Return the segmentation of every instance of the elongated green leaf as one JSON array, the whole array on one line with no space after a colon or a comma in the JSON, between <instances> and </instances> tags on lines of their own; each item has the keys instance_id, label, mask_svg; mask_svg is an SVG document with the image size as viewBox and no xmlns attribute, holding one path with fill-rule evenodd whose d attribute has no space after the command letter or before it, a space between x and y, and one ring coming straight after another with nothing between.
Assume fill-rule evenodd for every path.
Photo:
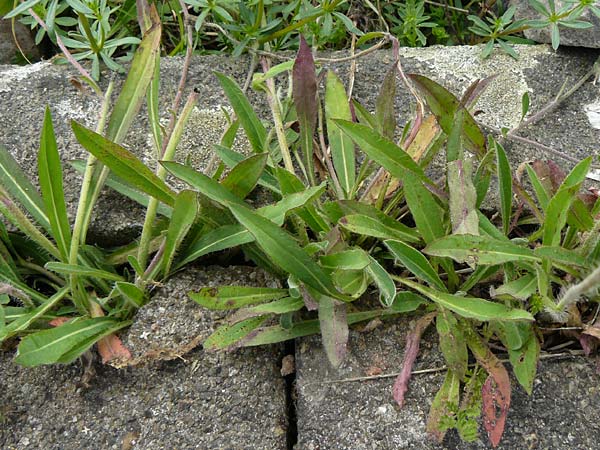
<instances>
[{"instance_id":1,"label":"elongated green leaf","mask_svg":"<svg viewBox=\"0 0 600 450\"><path fill-rule=\"evenodd\" d=\"M427 431L436 439L438 443L442 442L446 434L448 427L443 422L443 418L449 417L454 413L455 409L459 403L460 395L460 385L461 377L451 370L448 370L441 388L439 389L432 402L427 422Z\"/></svg>"},{"instance_id":2,"label":"elongated green leaf","mask_svg":"<svg viewBox=\"0 0 600 450\"><path fill-rule=\"evenodd\" d=\"M545 216L542 243L547 246L558 246L560 243L561 233L566 223L569 210L589 170L592 161L592 157L588 157L576 165L563 182L556 193L549 201Z\"/></svg>"},{"instance_id":3,"label":"elongated green leaf","mask_svg":"<svg viewBox=\"0 0 600 450\"><path fill-rule=\"evenodd\" d=\"M167 232L162 260L163 268L163 272L166 277L169 273L175 254L194 222L198 211L197 193L187 190L183 190L176 196L172 215Z\"/></svg>"},{"instance_id":4,"label":"elongated green leaf","mask_svg":"<svg viewBox=\"0 0 600 450\"><path fill-rule=\"evenodd\" d=\"M400 291L402 292L397 292L390 307L394 311L403 313L415 311L419 306L428 304L428 301L423 297L411 291Z\"/></svg>"},{"instance_id":5,"label":"elongated green leaf","mask_svg":"<svg viewBox=\"0 0 600 450\"><path fill-rule=\"evenodd\" d=\"M62 169L52 122L50 111L47 106L46 110L40 142L40 147L38 155L38 169L40 186L45 206L46 214L49 220L53 236L63 261L67 262L71 239L71 233L69 221L67 214L63 186L63 178Z\"/></svg>"},{"instance_id":6,"label":"elongated green leaf","mask_svg":"<svg viewBox=\"0 0 600 450\"><path fill-rule=\"evenodd\" d=\"M437 240L429 244L424 250L425 253L434 256L442 256L449 257L459 262L465 262L476 265L497 265L512 261L539 261L540 258L536 256L531 249L519 246L509 241L501 241L485 236L461 235L452 235Z\"/></svg>"},{"instance_id":7,"label":"elongated green leaf","mask_svg":"<svg viewBox=\"0 0 600 450\"><path fill-rule=\"evenodd\" d=\"M0 145L0 183L26 210L36 221L41 226L49 233L51 232L50 222L45 212L43 199L9 152L4 146Z\"/></svg>"},{"instance_id":8,"label":"elongated green leaf","mask_svg":"<svg viewBox=\"0 0 600 450\"><path fill-rule=\"evenodd\" d=\"M417 227L424 241L428 244L434 240L445 235L444 216L444 211L435 200L433 196L425 187L419 179L407 173L404 179L404 190L407 204L410 210Z\"/></svg>"},{"instance_id":9,"label":"elongated green leaf","mask_svg":"<svg viewBox=\"0 0 600 450\"><path fill-rule=\"evenodd\" d=\"M492 298L502 298L501 296L507 295L513 298L525 301L529 299L537 290L538 286L535 274L527 274L517 279L506 283L493 290L491 294Z\"/></svg>"},{"instance_id":10,"label":"elongated green leaf","mask_svg":"<svg viewBox=\"0 0 600 450\"><path fill-rule=\"evenodd\" d=\"M418 278L426 282L432 287L447 293L447 289L437 273L422 253L410 246L402 242L393 240L386 240L384 243L398 261Z\"/></svg>"},{"instance_id":11,"label":"elongated green leaf","mask_svg":"<svg viewBox=\"0 0 600 450\"><path fill-rule=\"evenodd\" d=\"M161 24L154 4L150 10L151 27L145 32L141 42L136 51L126 80L121 90L110 117L106 134L109 140L118 143L122 142L144 100L148 86L154 75L157 56L160 50Z\"/></svg>"},{"instance_id":12,"label":"elongated green leaf","mask_svg":"<svg viewBox=\"0 0 600 450\"><path fill-rule=\"evenodd\" d=\"M337 291L329 275L314 261L308 255L298 244L292 236L268 220L253 212L248 208L230 204L229 208L238 221L254 235L259 246L278 266L318 292L339 299L348 300Z\"/></svg>"},{"instance_id":13,"label":"elongated green leaf","mask_svg":"<svg viewBox=\"0 0 600 450\"><path fill-rule=\"evenodd\" d=\"M223 180L221 184L235 195L243 199L253 190L261 176L268 158L268 153L263 153L261 154L252 156L237 164Z\"/></svg>"},{"instance_id":14,"label":"elongated green leaf","mask_svg":"<svg viewBox=\"0 0 600 450\"><path fill-rule=\"evenodd\" d=\"M256 346L275 343L310 335L315 334L319 332L319 321L315 319L295 323L289 328L285 328L280 325L260 328L253 333L252 336L243 341L242 346ZM347 314L347 321L348 325L378 317L384 317L398 314L397 312L387 309L376 310Z\"/></svg>"},{"instance_id":15,"label":"elongated green leaf","mask_svg":"<svg viewBox=\"0 0 600 450\"><path fill-rule=\"evenodd\" d=\"M501 211L504 235L508 235L511 222L512 208L512 175L508 159L503 147L499 143L495 142L499 186L500 193Z\"/></svg>"},{"instance_id":16,"label":"elongated green leaf","mask_svg":"<svg viewBox=\"0 0 600 450\"><path fill-rule=\"evenodd\" d=\"M479 235L479 221L476 204L477 200L477 195L471 178L472 172L472 164L470 160L466 159L464 161L459 159L448 163L449 210L453 230L453 234L468 234Z\"/></svg>"},{"instance_id":17,"label":"elongated green leaf","mask_svg":"<svg viewBox=\"0 0 600 450\"><path fill-rule=\"evenodd\" d=\"M533 321L534 319L530 313L524 310L510 308L502 304L491 302L480 298L468 297L463 297L437 291L406 279L399 280L407 286L419 292L441 306L448 309L465 318L471 318L482 321L498 320L499 321L528 320Z\"/></svg>"},{"instance_id":18,"label":"elongated green leaf","mask_svg":"<svg viewBox=\"0 0 600 450\"><path fill-rule=\"evenodd\" d=\"M355 160L354 145L351 138L341 132L332 119L342 119L349 121L352 119L349 105L344 86L334 72L330 71L327 74L325 98L325 111L328 137L330 149L334 167L341 186L347 199L353 190L355 182Z\"/></svg>"},{"instance_id":19,"label":"elongated green leaf","mask_svg":"<svg viewBox=\"0 0 600 450\"><path fill-rule=\"evenodd\" d=\"M126 182L112 173L109 173L106 179L105 184L121 194L133 200L143 206L148 206L150 197L147 195L136 189ZM162 203L159 203L157 209L158 213L166 217L170 217L172 213L172 208ZM69 162L69 163L74 169L83 174L85 170L85 162L78 160L74 160Z\"/></svg>"},{"instance_id":20,"label":"elongated green leaf","mask_svg":"<svg viewBox=\"0 0 600 450\"><path fill-rule=\"evenodd\" d=\"M436 326L439 338L439 344L449 369L458 375L459 379L464 379L467 368L468 358L468 352L465 338L456 318L451 312L443 308L439 308L438 314L436 317Z\"/></svg>"},{"instance_id":21,"label":"elongated green leaf","mask_svg":"<svg viewBox=\"0 0 600 450\"><path fill-rule=\"evenodd\" d=\"M230 168L234 167L245 159L246 156L222 145L214 145L215 150L225 165ZM266 166L260 174L258 181L258 184L266 188L279 195L281 195L281 191L278 185L278 182L271 167Z\"/></svg>"},{"instance_id":22,"label":"elongated green leaf","mask_svg":"<svg viewBox=\"0 0 600 450\"><path fill-rule=\"evenodd\" d=\"M382 304L387 307L391 306L396 296L396 287L394 281L386 270L373 257L369 256L371 262L367 268L367 271L371 280L377 287L380 294L379 299Z\"/></svg>"},{"instance_id":23,"label":"elongated green leaf","mask_svg":"<svg viewBox=\"0 0 600 450\"><path fill-rule=\"evenodd\" d=\"M318 313L322 339L325 351L331 364L335 368L339 368L343 361L346 355L349 332L346 316L346 304L327 296L319 296L318 303Z\"/></svg>"},{"instance_id":24,"label":"elongated green leaf","mask_svg":"<svg viewBox=\"0 0 600 450\"><path fill-rule=\"evenodd\" d=\"M259 208L257 211L260 215L267 218L278 225L282 226L287 214L292 211L302 210L306 211L308 207L312 206L311 203L317 200L324 192L326 187L325 182L320 185L308 188L305 190L285 195L279 202Z\"/></svg>"},{"instance_id":25,"label":"elongated green leaf","mask_svg":"<svg viewBox=\"0 0 600 450\"><path fill-rule=\"evenodd\" d=\"M392 175L400 180L404 180L407 172L414 174L419 179L428 183L429 181L422 168L401 148L391 141L381 136L374 130L364 125L351 122L346 120L336 119L335 124L355 142L368 156L379 164Z\"/></svg>"},{"instance_id":26,"label":"elongated green leaf","mask_svg":"<svg viewBox=\"0 0 600 450\"><path fill-rule=\"evenodd\" d=\"M198 190L203 194L212 200L222 204L225 202L234 203L240 205L245 205L244 201L234 194L228 189L211 178L206 175L195 170L188 166L170 161L161 161L162 165L175 176Z\"/></svg>"},{"instance_id":27,"label":"elongated green leaf","mask_svg":"<svg viewBox=\"0 0 600 450\"><path fill-rule=\"evenodd\" d=\"M408 77L424 95L426 101L433 114L435 115L441 127L446 134L450 135L456 114L458 109L463 109L464 119L464 128L463 141L466 148L476 154L483 156L485 149L485 138L477 123L454 96L442 86L423 76L409 73Z\"/></svg>"},{"instance_id":28,"label":"elongated green leaf","mask_svg":"<svg viewBox=\"0 0 600 450\"><path fill-rule=\"evenodd\" d=\"M328 268L334 269L357 270L361 270L370 264L369 254L359 248L350 249L339 252L321 256L319 260L321 265Z\"/></svg>"},{"instance_id":29,"label":"elongated green leaf","mask_svg":"<svg viewBox=\"0 0 600 450\"><path fill-rule=\"evenodd\" d=\"M537 371L540 349L540 343L534 332L530 324L515 324L513 335L518 335L522 345L518 347L509 345L504 340L509 338L510 334L507 329L512 329L506 326L509 324L505 322L501 324L504 331L505 329L503 343L507 346L509 357L515 376L521 385L530 396L533 389L533 384Z\"/></svg>"},{"instance_id":30,"label":"elongated green leaf","mask_svg":"<svg viewBox=\"0 0 600 450\"><path fill-rule=\"evenodd\" d=\"M214 350L226 348L234 344L252 332L261 325L265 321L267 316L259 316L257 317L252 317L230 325L226 325L222 326L204 341L203 346L205 350Z\"/></svg>"},{"instance_id":31,"label":"elongated green leaf","mask_svg":"<svg viewBox=\"0 0 600 450\"><path fill-rule=\"evenodd\" d=\"M181 260L176 262L175 268L178 269L199 258L207 254L218 251L249 243L254 241L254 236L240 225L226 225L209 232L191 246L185 250L185 253L181 255Z\"/></svg>"},{"instance_id":32,"label":"elongated green leaf","mask_svg":"<svg viewBox=\"0 0 600 450\"><path fill-rule=\"evenodd\" d=\"M118 281L114 284L119 293L135 307L138 308L143 306L147 299L146 297L146 293L134 284L128 282Z\"/></svg>"},{"instance_id":33,"label":"elongated green leaf","mask_svg":"<svg viewBox=\"0 0 600 450\"><path fill-rule=\"evenodd\" d=\"M100 161L107 166L118 176L133 186L165 203L170 206L174 205L175 194L169 187L132 153L119 145L88 129L72 120L71 124L76 137L80 144Z\"/></svg>"},{"instance_id":34,"label":"elongated green leaf","mask_svg":"<svg viewBox=\"0 0 600 450\"><path fill-rule=\"evenodd\" d=\"M52 297L48 298L45 302L32 311L18 318L11 322L0 331L0 342L7 338L15 335L20 332L25 331L34 322L38 320L52 308L56 306L65 296L68 292L69 288L65 287L55 293Z\"/></svg>"},{"instance_id":35,"label":"elongated green leaf","mask_svg":"<svg viewBox=\"0 0 600 450\"><path fill-rule=\"evenodd\" d=\"M61 326L31 334L22 339L14 362L27 367L44 364L61 363L67 363L72 361L97 341L103 337L132 323L128 321L121 322L105 317L72 321Z\"/></svg>"},{"instance_id":36,"label":"elongated green leaf","mask_svg":"<svg viewBox=\"0 0 600 450\"><path fill-rule=\"evenodd\" d=\"M233 309L267 302L285 297L289 294L287 289L239 286L223 286L215 288L211 287L206 287L197 292L191 292L188 294L190 298L206 308L213 310L222 310Z\"/></svg>"},{"instance_id":37,"label":"elongated green leaf","mask_svg":"<svg viewBox=\"0 0 600 450\"><path fill-rule=\"evenodd\" d=\"M62 274L71 275L78 275L88 277L97 278L115 281L124 281L123 277L115 273L110 272L85 266L67 264L58 262L47 262L44 267L49 270Z\"/></svg>"},{"instance_id":38,"label":"elongated green leaf","mask_svg":"<svg viewBox=\"0 0 600 450\"><path fill-rule=\"evenodd\" d=\"M276 314L280 315L300 310L304 306L304 302L302 298L285 297L281 299L271 302L238 310L233 316L229 318L229 323L235 323L248 318L268 314Z\"/></svg>"},{"instance_id":39,"label":"elongated green leaf","mask_svg":"<svg viewBox=\"0 0 600 450\"><path fill-rule=\"evenodd\" d=\"M266 151L267 133L265 128L256 114L245 95L233 79L223 74L215 72L215 75L219 81L246 134L254 152L258 153L262 153Z\"/></svg>"},{"instance_id":40,"label":"elongated green leaf","mask_svg":"<svg viewBox=\"0 0 600 450\"><path fill-rule=\"evenodd\" d=\"M537 197L540 208L544 211L546 210L550 199L550 195L546 189L533 168L528 164L525 166L531 183Z\"/></svg>"},{"instance_id":41,"label":"elongated green leaf","mask_svg":"<svg viewBox=\"0 0 600 450\"><path fill-rule=\"evenodd\" d=\"M534 250L534 254L541 258L548 258L553 265L559 264L574 265L583 268L587 268L591 266L592 262L575 251L559 247L540 246Z\"/></svg>"},{"instance_id":42,"label":"elongated green leaf","mask_svg":"<svg viewBox=\"0 0 600 450\"><path fill-rule=\"evenodd\" d=\"M354 233L384 239L393 239L416 243L420 241L418 235L415 230L408 227L401 223L394 220L382 213L380 214L386 218L382 220L378 216L377 218L358 214L353 214L343 217L339 222L340 226Z\"/></svg>"}]
</instances>

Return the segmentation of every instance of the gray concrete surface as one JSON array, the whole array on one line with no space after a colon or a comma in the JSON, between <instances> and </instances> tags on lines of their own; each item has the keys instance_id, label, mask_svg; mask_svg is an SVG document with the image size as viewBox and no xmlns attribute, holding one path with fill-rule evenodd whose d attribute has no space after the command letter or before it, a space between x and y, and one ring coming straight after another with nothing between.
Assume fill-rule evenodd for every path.
<instances>
[{"instance_id":1,"label":"gray concrete surface","mask_svg":"<svg viewBox=\"0 0 600 450\"><path fill-rule=\"evenodd\" d=\"M269 285L273 281L256 268L234 267L226 269L212 267L204 270L190 270L175 277L159 290L123 339L137 359L138 367L120 370L95 363L96 374L85 388L80 384L82 373L80 364L25 369L13 364L11 352L0 352L0 449L76 450L141 449L149 450L182 449L285 449L288 428L285 383L279 372L282 355L280 346L209 354L200 348L191 350L216 327L219 315L210 313L196 305L185 296L188 290L208 285L232 284ZM175 359L167 362L159 359Z\"/></svg>"}]
</instances>

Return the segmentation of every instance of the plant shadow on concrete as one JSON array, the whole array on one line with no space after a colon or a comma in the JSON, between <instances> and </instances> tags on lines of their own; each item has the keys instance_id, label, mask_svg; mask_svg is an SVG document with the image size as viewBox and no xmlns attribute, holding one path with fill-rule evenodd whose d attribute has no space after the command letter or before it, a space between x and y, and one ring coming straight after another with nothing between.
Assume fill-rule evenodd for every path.
<instances>
[{"instance_id":1,"label":"plant shadow on concrete","mask_svg":"<svg viewBox=\"0 0 600 450\"><path fill-rule=\"evenodd\" d=\"M596 194L581 189L593 158L582 160L566 175L551 162L526 163L514 176L500 140L516 135L513 129L486 138L470 111L489 80L476 81L459 100L438 84L422 76L404 74L398 56L398 42L391 38L396 62L385 77L374 114L353 100L334 72L318 73L308 44L302 39L296 60L271 67L267 58L261 60L263 72L255 75L252 86L266 95L273 117L268 127L254 112L243 91L230 77L216 75L235 113L220 143L215 146L217 168L208 175L171 160L197 94L192 93L178 116L183 89L179 90L168 127L160 127L157 105L160 25L156 11L149 7L141 11L139 22L146 31L119 97L109 116L110 87L103 94L89 76L87 80L106 101L95 132L73 121L74 134L91 155L85 164L80 206L71 229L62 194L62 173L49 112L46 116L39 148L39 194L5 151L0 153L3 185L0 195L0 210L21 235L2 227L0 253L1 298L0 339L21 337L15 361L26 366L71 362L97 343L104 360L128 360L128 352L113 333L129 324L133 312L144 304L154 283L212 253L237 248L248 260L287 281L285 288L236 286L208 287L188 295L205 308L236 311L204 344L205 349L228 349L279 342L321 332L325 352L334 368L343 365L351 324L416 311L423 314L409 334L402 371L394 386L393 396L401 407L423 331L434 322L449 371L432 405L427 428L440 441L448 429L456 428L464 440L475 439L480 416L493 446L500 442L512 393L507 371L494 349L507 354L516 379L530 394L544 336L565 324L575 327L584 348L591 351L600 335L596 322L600 269L591 270L600 261L600 202ZM148 207L140 241L109 253L85 244L87 224L100 189L105 183ZM158 165L151 169L120 144L144 98L147 102ZM416 98L416 117L399 130L393 106L397 75ZM499 187L500 199L496 215L480 210L494 177ZM232 150L233 139L241 126L253 150L250 156ZM258 189L268 192L275 202L255 208L245 199ZM165 182L168 172L190 186L177 193ZM445 173L433 174L427 169L433 158L444 159ZM378 291L380 304L375 307L360 301L365 293ZM287 75L290 81L286 94L275 83ZM529 101L523 97L523 119L528 113Z\"/></svg>"}]
</instances>

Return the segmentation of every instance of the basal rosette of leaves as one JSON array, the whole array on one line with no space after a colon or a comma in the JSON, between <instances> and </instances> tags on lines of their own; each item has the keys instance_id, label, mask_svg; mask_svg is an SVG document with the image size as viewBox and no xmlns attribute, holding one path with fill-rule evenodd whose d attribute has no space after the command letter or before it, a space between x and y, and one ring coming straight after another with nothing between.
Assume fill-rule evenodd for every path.
<instances>
[{"instance_id":1,"label":"basal rosette of leaves","mask_svg":"<svg viewBox=\"0 0 600 450\"><path fill-rule=\"evenodd\" d=\"M188 295L205 308L236 311L203 343L207 350L262 345L320 333L327 356L335 368L344 363L351 324L413 312L420 317L408 337L403 370L392 391L397 403L403 403L422 331L434 323L449 372L433 402L427 429L440 441L448 428L457 428L463 439L474 439L479 411L492 445L499 443L510 404L511 388L507 370L492 348L504 347L517 381L530 393L543 338L538 322L581 322L593 313L598 298L600 249L600 203L597 196L581 188L593 159L584 159L565 175L552 163L536 162L523 168L527 181L514 177L502 144L490 137L486 139L470 111L489 80L474 82L459 100L436 82L419 75L406 75L396 63L384 77L374 113L350 98L336 73L317 71L311 51L302 37L296 61L272 67L265 58L262 73L256 73L252 87L267 96L273 118L269 124L259 118L236 82L223 74L215 74L236 114L215 150L222 162L214 173L205 174L173 161L175 149L197 96L192 93L180 112L177 103L169 128L160 127L158 108L160 22L155 8L142 8L139 20L146 30L123 88L113 108L109 104L111 87L103 93L104 107L96 131L72 122L75 137L90 154L87 162L74 165L84 172L80 203L73 226L69 223L63 194L62 173L51 117L47 112L39 145L39 194L6 151L0 151L0 212L21 234L0 227L0 341L20 337L16 362L26 365L71 362L97 342L106 358L128 356L113 333L128 325L133 312L147 300L150 287L186 265L222 250L237 249L249 260L286 280L284 289L239 286L207 287ZM109 253L86 244L86 231L93 205L105 184L148 207L140 241ZM147 106L158 165L149 168L121 144L143 100ZM417 115L401 129L397 127L394 101L397 74L418 100ZM497 217L480 210L493 177L497 179L500 200ZM253 152L249 157L231 148L239 127L245 132ZM267 190L276 201L257 208L245 200L257 189ZM433 180L426 169L434 157L445 158L445 177ZM165 182L168 172L190 186L177 193ZM292 87L281 97L276 82L287 74ZM378 308L362 300L372 292L378 293ZM599 337L583 327L582 336Z\"/></svg>"}]
</instances>

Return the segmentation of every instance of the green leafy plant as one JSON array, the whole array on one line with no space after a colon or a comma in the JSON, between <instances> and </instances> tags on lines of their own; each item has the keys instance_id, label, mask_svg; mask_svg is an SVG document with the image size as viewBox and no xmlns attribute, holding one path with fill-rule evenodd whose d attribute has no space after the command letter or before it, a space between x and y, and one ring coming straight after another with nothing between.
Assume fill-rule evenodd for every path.
<instances>
[{"instance_id":1,"label":"green leafy plant","mask_svg":"<svg viewBox=\"0 0 600 450\"><path fill-rule=\"evenodd\" d=\"M492 138L487 141L465 105L471 105L485 86L485 81L472 86L460 101L443 87L420 75L407 75L432 112L405 131L400 144L395 143L393 113L394 71L387 77L374 114L352 101L359 122L352 122L352 110L340 79L332 72L326 73L324 99L318 95L316 69L308 47L303 41L291 72L292 97L284 100L276 99L272 75L282 72L277 66L256 77L254 87L265 92L273 109L274 134L265 128L236 84L224 75L217 76L256 154L247 158L224 146L216 146L224 164L236 171L260 160L260 168L240 195L228 176L220 181L175 162L162 162L163 167L198 191L204 210L205 233L194 245L194 257L239 245L249 259L287 279L287 288L273 289L232 286L200 289L189 296L205 308L238 310L203 344L207 350L268 344L320 332L329 361L337 368L344 362L350 325L358 321L420 310L427 313L409 337L403 370L394 387L394 397L402 405L421 333L434 319L448 368L447 377L432 406L427 430L441 440L449 427L457 427L464 438L473 439L479 410L492 445L499 444L510 402L511 389L508 373L489 344L504 346L518 382L531 394L541 343L535 318L562 323L573 318L568 309L584 299L596 299L600 278L598 270L589 273L589 266L599 263L597 233L600 202L585 203L579 193L592 159L582 161L567 175L558 173L556 167L539 162L527 168L536 200L514 179L503 147ZM500 222L497 226L479 209L493 175L499 180ZM423 167L445 147L447 177L439 184L427 177ZM256 184L267 188L279 201L254 209L242 199ZM379 308L357 302L371 287L379 291ZM532 215L523 215L523 207L514 208L514 194L531 209ZM543 170L554 172L555 186L544 185ZM477 362L476 371L468 371L470 353ZM572 282L576 283L563 294L558 292ZM356 146L365 156L357 159ZM461 397L461 384L468 390ZM472 158L479 162L474 172Z\"/></svg>"}]
</instances>

